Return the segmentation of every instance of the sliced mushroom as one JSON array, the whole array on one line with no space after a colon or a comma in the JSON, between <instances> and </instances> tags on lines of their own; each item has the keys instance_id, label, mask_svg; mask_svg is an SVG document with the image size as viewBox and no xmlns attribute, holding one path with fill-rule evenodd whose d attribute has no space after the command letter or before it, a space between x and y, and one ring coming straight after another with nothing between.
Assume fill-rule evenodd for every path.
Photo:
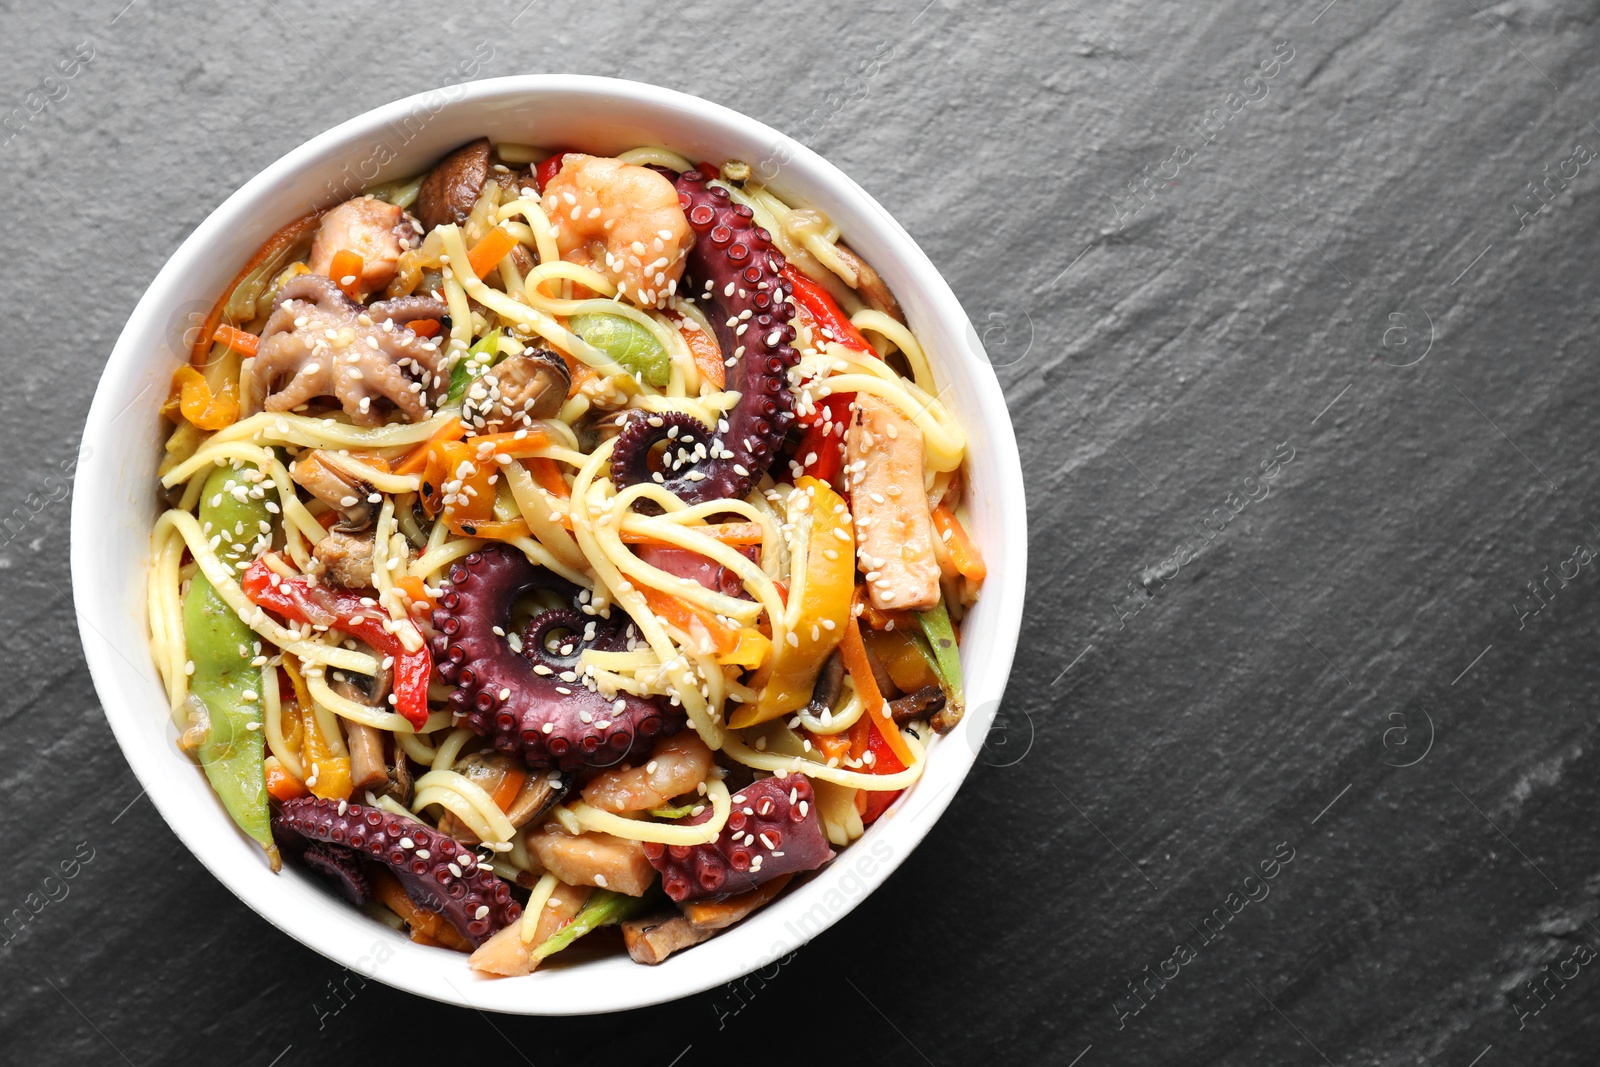
<instances>
[{"instance_id":1,"label":"sliced mushroom","mask_svg":"<svg viewBox=\"0 0 1600 1067\"><path fill-rule=\"evenodd\" d=\"M438 163L421 184L414 207L416 215L427 231L447 223L461 224L466 220L481 193L489 172L490 144L488 138L480 138L454 151Z\"/></svg>"},{"instance_id":2,"label":"sliced mushroom","mask_svg":"<svg viewBox=\"0 0 1600 1067\"><path fill-rule=\"evenodd\" d=\"M559 776L548 773L527 772L520 762L502 753L488 751L470 753L456 761L452 769L492 795L498 791L509 774L518 773L525 775L522 785L505 813L513 826L520 829L546 813L566 793L566 783ZM477 842L477 835L452 813L445 812L438 825L441 831L469 845Z\"/></svg>"},{"instance_id":3,"label":"sliced mushroom","mask_svg":"<svg viewBox=\"0 0 1600 1067\"><path fill-rule=\"evenodd\" d=\"M549 349L535 348L503 360L479 376L468 390L463 405L463 420L475 426L481 418L484 432L497 433L529 426L533 420L552 418L557 415L566 399L570 385L570 376L565 360Z\"/></svg>"},{"instance_id":4,"label":"sliced mushroom","mask_svg":"<svg viewBox=\"0 0 1600 1067\"><path fill-rule=\"evenodd\" d=\"M850 248L841 241L834 245L836 253L857 274L856 292L868 306L890 316L902 324L907 323L899 303L880 275Z\"/></svg>"},{"instance_id":5,"label":"sliced mushroom","mask_svg":"<svg viewBox=\"0 0 1600 1067\"><path fill-rule=\"evenodd\" d=\"M929 685L921 688L914 692L889 701L888 708L892 720L899 725L926 718L932 713L943 709L945 705L945 695L938 685Z\"/></svg>"},{"instance_id":6,"label":"sliced mushroom","mask_svg":"<svg viewBox=\"0 0 1600 1067\"><path fill-rule=\"evenodd\" d=\"M349 534L336 529L330 532L313 547L312 555L323 567L326 578L345 588L354 590L371 589L373 585L373 553L375 538L370 532L363 534Z\"/></svg>"},{"instance_id":7,"label":"sliced mushroom","mask_svg":"<svg viewBox=\"0 0 1600 1067\"><path fill-rule=\"evenodd\" d=\"M711 929L697 929L681 913L667 912L651 917L624 921L621 926L625 944L630 957L637 962L649 965L659 964L674 952L709 939L717 932Z\"/></svg>"},{"instance_id":8,"label":"sliced mushroom","mask_svg":"<svg viewBox=\"0 0 1600 1067\"><path fill-rule=\"evenodd\" d=\"M812 696L806 710L814 718L822 718L825 713L830 714L841 692L845 670L841 653L836 649L825 659L814 684Z\"/></svg>"},{"instance_id":9,"label":"sliced mushroom","mask_svg":"<svg viewBox=\"0 0 1600 1067\"><path fill-rule=\"evenodd\" d=\"M291 466L290 473L293 480L313 496L341 512L345 518L335 527L343 532L354 533L367 529L372 523L375 510L373 498L379 497L374 487L363 479L335 453L325 450L314 450L303 455Z\"/></svg>"},{"instance_id":10,"label":"sliced mushroom","mask_svg":"<svg viewBox=\"0 0 1600 1067\"><path fill-rule=\"evenodd\" d=\"M384 754L384 744L381 732L362 723L346 721L344 725L351 761L352 786L355 791L375 790L389 783L390 773Z\"/></svg>"}]
</instances>

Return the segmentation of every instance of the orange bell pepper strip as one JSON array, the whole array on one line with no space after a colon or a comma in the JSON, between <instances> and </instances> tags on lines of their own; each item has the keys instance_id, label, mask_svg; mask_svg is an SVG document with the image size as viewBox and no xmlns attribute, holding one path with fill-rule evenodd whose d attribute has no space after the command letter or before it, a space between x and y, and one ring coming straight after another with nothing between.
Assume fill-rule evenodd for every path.
<instances>
[{"instance_id":1,"label":"orange bell pepper strip","mask_svg":"<svg viewBox=\"0 0 1600 1067\"><path fill-rule=\"evenodd\" d=\"M427 591L426 585L421 578L413 575L406 575L396 580L395 584L401 589L413 604L425 604L430 610L436 606L436 600Z\"/></svg>"},{"instance_id":2,"label":"orange bell pepper strip","mask_svg":"<svg viewBox=\"0 0 1600 1067\"><path fill-rule=\"evenodd\" d=\"M986 576L986 566L977 548L956 516L942 504L932 509L932 522L952 565L959 574L976 582L982 582Z\"/></svg>"},{"instance_id":3,"label":"orange bell pepper strip","mask_svg":"<svg viewBox=\"0 0 1600 1067\"><path fill-rule=\"evenodd\" d=\"M518 239L502 226L496 226L468 251L468 261L475 276L481 279L497 267L501 260L517 246Z\"/></svg>"},{"instance_id":4,"label":"orange bell pepper strip","mask_svg":"<svg viewBox=\"0 0 1600 1067\"><path fill-rule=\"evenodd\" d=\"M360 254L348 249L340 249L334 253L329 268L329 275L339 289L353 300L361 300L361 282L364 269L364 259Z\"/></svg>"},{"instance_id":5,"label":"orange bell pepper strip","mask_svg":"<svg viewBox=\"0 0 1600 1067\"><path fill-rule=\"evenodd\" d=\"M490 797L503 812L508 811L527 779L526 773L519 768L511 768L502 778L499 785Z\"/></svg>"},{"instance_id":6,"label":"orange bell pepper strip","mask_svg":"<svg viewBox=\"0 0 1600 1067\"><path fill-rule=\"evenodd\" d=\"M485 523L494 521L495 485L488 480L500 469L496 457L531 458L530 453L548 444L548 439L542 431L534 429L473 437L469 440L436 440L429 445L420 496L425 511L431 519L443 509L447 518L464 523ZM444 485L461 482L454 492L449 506L444 504Z\"/></svg>"},{"instance_id":7,"label":"orange bell pepper strip","mask_svg":"<svg viewBox=\"0 0 1600 1067\"><path fill-rule=\"evenodd\" d=\"M536 481L546 492L559 499L570 499L570 489L556 461L547 457L535 457L521 461L530 472Z\"/></svg>"},{"instance_id":8,"label":"orange bell pepper strip","mask_svg":"<svg viewBox=\"0 0 1600 1067\"><path fill-rule=\"evenodd\" d=\"M854 537L849 513L842 498L825 482L803 476L795 482L795 492L810 494L810 529L804 567L804 587L798 609L786 608L792 623L789 640L774 645L770 672L756 705L742 705L731 717L729 726L740 728L765 722L803 707L810 699L819 669L843 637L850 612L855 570Z\"/></svg>"},{"instance_id":9,"label":"orange bell pepper strip","mask_svg":"<svg viewBox=\"0 0 1600 1067\"><path fill-rule=\"evenodd\" d=\"M849 619L839 647L846 666L873 724L903 767L910 767L913 757L898 728L890 719L885 702L872 671L856 619L852 615Z\"/></svg>"},{"instance_id":10,"label":"orange bell pepper strip","mask_svg":"<svg viewBox=\"0 0 1600 1067\"><path fill-rule=\"evenodd\" d=\"M419 445L404 457L393 469L393 473L403 475L420 473L426 466L430 449L436 443L461 439L465 434L466 428L459 418L453 417L426 442Z\"/></svg>"},{"instance_id":11,"label":"orange bell pepper strip","mask_svg":"<svg viewBox=\"0 0 1600 1067\"><path fill-rule=\"evenodd\" d=\"M408 924L412 941L463 951L471 951L473 946L450 922L437 913L422 908L413 901L395 876L386 869L374 869L372 873L373 893L376 898Z\"/></svg>"},{"instance_id":12,"label":"orange bell pepper strip","mask_svg":"<svg viewBox=\"0 0 1600 1067\"><path fill-rule=\"evenodd\" d=\"M213 340L226 346L246 357L253 357L257 354L259 338L255 335L227 324L218 326L213 335Z\"/></svg>"},{"instance_id":13,"label":"orange bell pepper strip","mask_svg":"<svg viewBox=\"0 0 1600 1067\"><path fill-rule=\"evenodd\" d=\"M185 419L201 430L221 430L237 421L239 410L236 386L231 379L225 382L220 392L214 393L205 376L191 365L186 364L179 367L173 376L173 391L177 396L177 409Z\"/></svg>"},{"instance_id":14,"label":"orange bell pepper strip","mask_svg":"<svg viewBox=\"0 0 1600 1067\"><path fill-rule=\"evenodd\" d=\"M349 799L353 786L349 755L334 755L330 740L324 737L317 722L313 702L300 671L287 657L282 664L295 692L298 711L301 759L309 777L302 785L314 795L326 799Z\"/></svg>"},{"instance_id":15,"label":"orange bell pepper strip","mask_svg":"<svg viewBox=\"0 0 1600 1067\"><path fill-rule=\"evenodd\" d=\"M405 324L406 328L423 338L430 338L440 333L442 326L437 319L418 319L409 321Z\"/></svg>"}]
</instances>

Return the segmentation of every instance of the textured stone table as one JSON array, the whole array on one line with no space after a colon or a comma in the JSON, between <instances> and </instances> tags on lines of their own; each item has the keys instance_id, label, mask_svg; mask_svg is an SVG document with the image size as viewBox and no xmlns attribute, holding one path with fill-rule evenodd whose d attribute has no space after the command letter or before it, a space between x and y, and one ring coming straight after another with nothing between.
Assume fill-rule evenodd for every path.
<instances>
[{"instance_id":1,"label":"textured stone table","mask_svg":"<svg viewBox=\"0 0 1600 1067\"><path fill-rule=\"evenodd\" d=\"M1600 625L1596 332L1600 93L1593 0L1080 3L994 7L938 0L771 10L705 3L425 5L362 16L296 0L237 5L94 0L3 6L0 171L9 211L0 239L5 369L0 566L0 777L6 804L0 910L21 906L63 862L75 873L0 951L0 1059L17 1063L333 1064L468 1053L502 1063L692 1063L763 1055L775 1062L1143 1064L1589 1064L1600 1047L1600 856L1595 635ZM66 480L94 382L123 321L166 256L231 190L304 138L379 103L455 78L570 70L655 81L737 106L819 148L882 199L944 270L999 363L1028 470L1034 588L1002 726L946 818L885 888L770 978L603 1022L485 1019L368 984L334 1001L340 969L271 929L210 878L144 801L105 724L80 656L68 579ZM850 78L872 56L882 60L864 87Z\"/></svg>"}]
</instances>

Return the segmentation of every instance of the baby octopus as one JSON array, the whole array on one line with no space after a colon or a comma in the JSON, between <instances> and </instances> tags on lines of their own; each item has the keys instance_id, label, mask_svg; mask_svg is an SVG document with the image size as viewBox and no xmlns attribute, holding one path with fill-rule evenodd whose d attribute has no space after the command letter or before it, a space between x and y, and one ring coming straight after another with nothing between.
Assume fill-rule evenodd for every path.
<instances>
[{"instance_id":1,"label":"baby octopus","mask_svg":"<svg viewBox=\"0 0 1600 1067\"><path fill-rule=\"evenodd\" d=\"M429 400L439 385L441 357L438 342L424 338L403 324L418 319L440 318L449 312L443 301L429 297L402 297L364 306L343 294L329 277L304 273L288 281L279 292L263 331L250 376L268 411L289 411L321 396L334 396L357 424L369 426L384 422L383 401L393 405L411 423L429 417Z\"/></svg>"},{"instance_id":2,"label":"baby octopus","mask_svg":"<svg viewBox=\"0 0 1600 1067\"><path fill-rule=\"evenodd\" d=\"M675 733L685 723L684 711L663 698L645 698L621 691L611 699L585 684L579 659L584 650L625 651L633 624L584 614L574 608L549 609L533 616L519 636L516 649L509 637L514 601L535 590L554 590L576 605L576 587L530 562L520 552L491 544L453 564L432 619L436 632L432 646L438 673L456 687L449 699L456 718L481 736L490 736L499 751L519 755L530 768L570 770L636 761L649 752L657 737Z\"/></svg>"},{"instance_id":3,"label":"baby octopus","mask_svg":"<svg viewBox=\"0 0 1600 1067\"><path fill-rule=\"evenodd\" d=\"M672 182L653 170L614 159L574 153L565 155L560 171L545 185L542 207L555 228L556 245L563 259L592 267L613 282L624 296L644 307L663 306L676 291L692 235Z\"/></svg>"}]
</instances>

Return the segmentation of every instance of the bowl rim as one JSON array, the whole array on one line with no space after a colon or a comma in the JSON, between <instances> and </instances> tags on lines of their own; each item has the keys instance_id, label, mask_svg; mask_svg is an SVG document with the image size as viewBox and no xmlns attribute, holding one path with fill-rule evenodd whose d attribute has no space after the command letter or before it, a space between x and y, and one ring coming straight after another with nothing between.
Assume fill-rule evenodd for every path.
<instances>
[{"instance_id":1,"label":"bowl rim","mask_svg":"<svg viewBox=\"0 0 1600 1067\"><path fill-rule=\"evenodd\" d=\"M276 890L222 852L205 817L185 808L185 787L146 751L147 703L128 691L119 660L150 677L90 619L118 602L99 543L105 536L104 500L116 500L121 456L115 424L151 387L113 411L140 371L168 354L140 350L138 342L184 295L173 290L176 279L206 259L229 226L245 222L250 207L276 185L377 134L421 106L433 106L443 89L428 90L367 110L303 142L260 171L210 212L164 263L130 314L99 378L81 440L70 528L72 587L82 646L107 720L136 777L170 828L204 867L253 911L298 941L339 965L413 994L468 1008L514 1014L577 1015L632 1009L692 995L779 961L836 923L886 880L938 820L971 769L1005 687L1019 634L1026 581L1027 513L1019 454L1005 399L975 330L942 276L907 231L854 180L809 148L756 119L714 102L649 83L585 75L511 75L458 84L443 107L452 110L542 96L582 97L595 105L678 111L699 125L784 147L792 175L849 199L878 237L895 246L893 254L951 336L964 335L968 346L934 359L935 368L965 362L975 395L964 400L980 412L996 469L988 472L999 518L995 556L1005 559L985 583L984 599L994 604L985 629L989 654L980 671L988 691L969 703L964 744L953 744L956 735L937 740L929 756L941 759L946 786L927 798L914 788L836 861L742 926L748 934L790 917L784 928L796 936L777 939L764 955L701 951L722 942L756 942L736 928L652 968L629 965L654 978L617 984L575 981L584 966L543 970L525 978L471 979L469 996L441 965L444 951L416 945L331 897L323 908L301 893ZM835 892L846 877L862 883L810 930L803 904ZM148 655L148 630L136 655Z\"/></svg>"}]
</instances>

